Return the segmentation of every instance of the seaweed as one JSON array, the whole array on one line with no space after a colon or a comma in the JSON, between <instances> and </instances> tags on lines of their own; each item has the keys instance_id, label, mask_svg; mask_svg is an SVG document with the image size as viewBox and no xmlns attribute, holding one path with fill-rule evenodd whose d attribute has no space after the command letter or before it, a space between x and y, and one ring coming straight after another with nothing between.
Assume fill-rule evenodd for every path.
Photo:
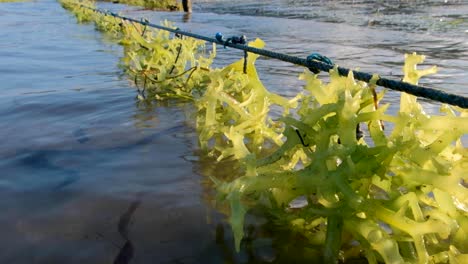
<instances>
[{"instance_id":1,"label":"seaweed","mask_svg":"<svg viewBox=\"0 0 468 264\"><path fill-rule=\"evenodd\" d=\"M219 160L235 160L243 169L243 174L222 180L211 174L220 202L228 207L227 218L233 230L236 250L240 250L244 239L246 215L254 211L261 212L280 229L288 229L300 235L311 248L323 248L323 253L313 250L315 257L321 257L327 263L352 260L363 256L371 263L468 263L468 192L467 188L468 152L460 139L468 133L468 110L442 104L438 114L427 115L415 96L401 93L399 110L395 113L387 113L389 104L378 107L386 92L376 93L377 74L369 84L355 80L351 70L348 76L340 76L336 67L329 72L329 81L323 82L319 76L306 70L299 78L305 82L304 91L291 99L284 98L267 90L260 80L254 64L258 56L253 54L221 69L212 69L211 64L216 55L216 45L207 54L204 42L189 38L172 36L167 32L112 18L83 7L79 4L93 5L88 2L61 0L62 5L76 14L79 22L94 22L97 29L108 33L124 46L123 67L140 91L138 98L145 101L173 99L192 102L197 106L196 122L200 145L207 155ZM413 53L407 55L403 69L405 82L416 84L422 76L436 72L436 67L420 70L416 66L424 61L424 56ZM278 106L283 109L281 118L272 119L271 106ZM247 45L263 49L264 42L258 39ZM168 22L163 22L165 26L176 27ZM244 74L244 62L248 67Z\"/></svg>"}]
</instances>

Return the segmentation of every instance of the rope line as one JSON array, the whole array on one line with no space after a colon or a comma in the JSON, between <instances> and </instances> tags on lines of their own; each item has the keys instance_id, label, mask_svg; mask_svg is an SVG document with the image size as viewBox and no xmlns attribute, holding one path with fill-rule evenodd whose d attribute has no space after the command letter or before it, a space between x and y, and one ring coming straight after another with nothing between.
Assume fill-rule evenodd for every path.
<instances>
[{"instance_id":1,"label":"rope line","mask_svg":"<svg viewBox=\"0 0 468 264\"><path fill-rule=\"evenodd\" d=\"M171 32L176 34L194 38L244 51L287 62L297 65L309 68L314 72L323 71L328 72L335 67L325 62L313 58L306 59L272 51L248 46L247 45L225 40L217 34L215 38L205 36L181 30L178 28L175 29L155 24L145 20L144 21L122 16L111 11L92 8L84 5L80 6L102 14L111 16L135 23L154 28ZM461 107L468 110L468 97L449 93L437 89L415 85L400 81L397 81L385 78L379 78L375 84L389 89L398 91L444 103ZM355 79L369 83L372 78L372 74L360 71L356 71L341 67L337 67L338 73L342 76L348 76L349 71L352 71Z\"/></svg>"}]
</instances>

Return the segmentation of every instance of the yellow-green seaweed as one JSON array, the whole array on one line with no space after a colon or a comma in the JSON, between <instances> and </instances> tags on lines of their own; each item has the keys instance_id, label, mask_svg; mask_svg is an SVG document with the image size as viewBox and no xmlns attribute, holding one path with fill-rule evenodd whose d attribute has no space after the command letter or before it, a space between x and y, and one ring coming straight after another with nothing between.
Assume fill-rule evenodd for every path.
<instances>
[{"instance_id":1,"label":"yellow-green seaweed","mask_svg":"<svg viewBox=\"0 0 468 264\"><path fill-rule=\"evenodd\" d=\"M340 76L336 69L330 71L328 83L320 80L318 75L305 71L299 78L305 81L304 92L290 100L268 92L259 79L254 63L258 56L249 54L247 75L243 73L244 59L220 69L210 68L217 51L206 53L204 42L188 38L175 38L166 32L104 16L81 7L77 3L93 6L91 2L60 0L63 6L75 13L80 22L94 22L97 29L108 33L124 46L123 66L137 85L145 91L143 100L179 99L193 101L197 107L197 127L201 148L218 160L235 159L244 167L245 174L227 182L212 176L221 202L225 202L230 209L228 219L234 233L236 250L240 250L244 233L244 217L250 211L261 207L269 212L270 220L301 235L310 245L322 247L325 262L343 261L363 256L371 263L467 263L468 255L468 153L460 138L468 133L468 110L441 104L439 115L428 115L414 96L401 93L399 112L387 113L388 105L377 107L384 94L375 92L376 75L369 85L355 80L352 72L347 76ZM406 55L403 80L415 84L423 75L435 73L436 67L418 71L416 66L425 59L417 54ZM283 108L283 117L273 120L269 115L272 104ZM289 203L298 198L304 199L308 202L302 207L291 210ZM359 124L365 129L368 138L358 138L356 128ZM264 46L263 40L256 40L248 45L260 48Z\"/></svg>"}]
</instances>

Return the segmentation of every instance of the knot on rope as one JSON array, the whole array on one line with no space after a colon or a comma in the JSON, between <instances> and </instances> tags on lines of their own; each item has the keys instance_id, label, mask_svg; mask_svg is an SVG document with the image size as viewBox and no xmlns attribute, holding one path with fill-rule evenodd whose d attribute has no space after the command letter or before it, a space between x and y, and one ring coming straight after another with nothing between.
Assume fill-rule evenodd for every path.
<instances>
[{"instance_id":1,"label":"knot on rope","mask_svg":"<svg viewBox=\"0 0 468 264\"><path fill-rule=\"evenodd\" d=\"M182 35L178 33L175 33L174 37L175 36L177 38L182 38ZM178 27L176 27L175 30L178 31L181 29Z\"/></svg>"},{"instance_id":2,"label":"knot on rope","mask_svg":"<svg viewBox=\"0 0 468 264\"><path fill-rule=\"evenodd\" d=\"M247 42L247 37L244 35L240 36L234 36L230 38L227 39L226 42L229 43L245 45Z\"/></svg>"},{"instance_id":3,"label":"knot on rope","mask_svg":"<svg viewBox=\"0 0 468 264\"><path fill-rule=\"evenodd\" d=\"M239 36L233 36L227 39L224 39L224 37L222 33L218 32L215 35L215 39L219 42L224 44L224 48L226 48L226 45L230 43L235 44L247 45L247 38L245 35ZM244 51L244 58L243 73L246 74L247 72L247 61L248 53L245 49Z\"/></svg>"},{"instance_id":4,"label":"knot on rope","mask_svg":"<svg viewBox=\"0 0 468 264\"><path fill-rule=\"evenodd\" d=\"M246 45L247 43L247 38L245 35L239 36L233 36L229 38L225 39L222 33L218 32L217 34L216 32L215 39L219 42L220 42L224 44L224 48L226 48L226 44L227 46L229 43L233 44L237 44Z\"/></svg>"},{"instance_id":5,"label":"knot on rope","mask_svg":"<svg viewBox=\"0 0 468 264\"><path fill-rule=\"evenodd\" d=\"M334 64L331 59L318 53L313 53L306 57L308 62L311 61L318 61L327 64L332 65ZM317 74L321 71L319 69L315 68L309 67L309 70L316 74Z\"/></svg>"}]
</instances>

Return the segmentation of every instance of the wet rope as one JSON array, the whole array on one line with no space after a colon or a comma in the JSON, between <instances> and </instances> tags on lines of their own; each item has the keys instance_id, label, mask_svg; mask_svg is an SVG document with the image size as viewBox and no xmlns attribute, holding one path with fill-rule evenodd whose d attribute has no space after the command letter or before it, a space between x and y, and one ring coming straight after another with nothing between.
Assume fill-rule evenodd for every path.
<instances>
[{"instance_id":1,"label":"wet rope","mask_svg":"<svg viewBox=\"0 0 468 264\"><path fill-rule=\"evenodd\" d=\"M315 53L306 58L302 58L272 51L248 46L237 41L232 38L225 40L221 34L216 34L215 38L205 36L181 30L178 28L171 28L151 23L146 20L139 20L122 16L107 10L103 10L92 8L87 6L81 5L83 7L102 14L111 16L135 23L154 28L171 32L176 34L203 40L208 42L220 44L226 47L242 50L247 54L248 52L306 67L316 74L321 71L328 72L335 67L328 58L319 54ZM436 89L415 85L400 81L383 78L379 78L375 84L389 89L407 93L413 95L452 105L458 106L462 108L468 109L468 97L460 95L452 94ZM372 74L352 70L355 79L369 83L372 78ZM347 76L351 70L343 67L337 67L338 73L342 76Z\"/></svg>"}]
</instances>

